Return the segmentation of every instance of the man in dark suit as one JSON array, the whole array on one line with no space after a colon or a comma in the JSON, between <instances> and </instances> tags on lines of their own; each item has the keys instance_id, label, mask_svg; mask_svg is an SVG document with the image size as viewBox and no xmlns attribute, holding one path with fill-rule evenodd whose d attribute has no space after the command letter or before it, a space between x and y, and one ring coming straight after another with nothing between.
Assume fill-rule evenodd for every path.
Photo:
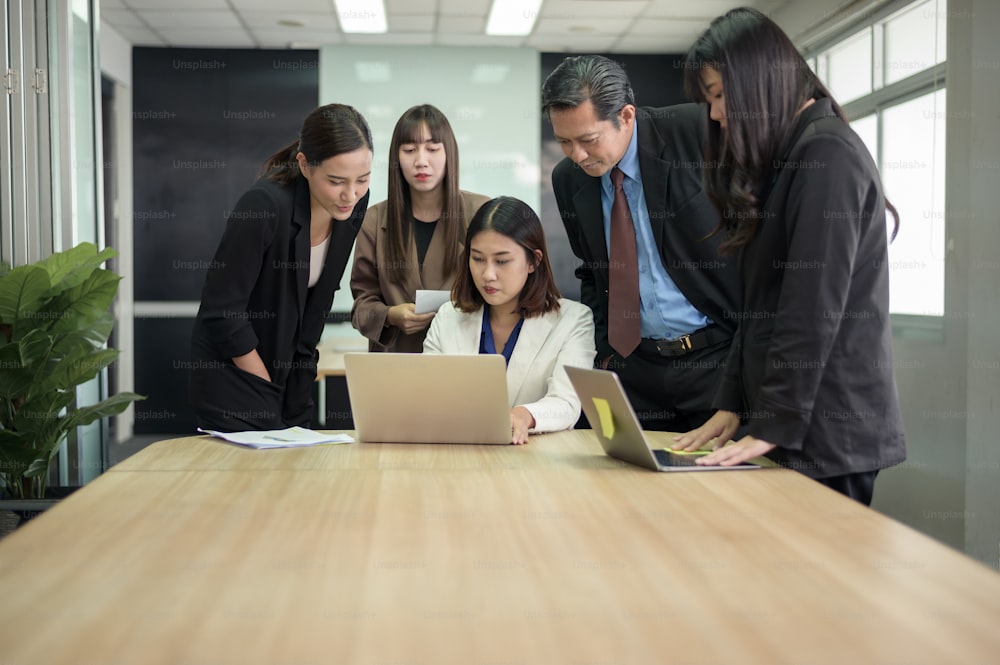
<instances>
[{"instance_id":1,"label":"man in dark suit","mask_svg":"<svg viewBox=\"0 0 1000 665\"><path fill-rule=\"evenodd\" d=\"M587 55L566 58L544 81L541 106L566 157L551 174L554 193L573 253L582 261L576 272L581 281L581 300L595 312L597 365L617 372L644 428L682 432L699 426L712 415L711 403L722 377L728 349L737 324L739 286L736 260L718 256L719 237L706 238L718 227L718 215L702 190L701 173L703 166L700 142L705 112L693 103L661 108L636 107L630 83L621 65L605 57ZM613 242L618 229L625 229L625 239ZM631 253L621 254L634 238ZM625 218L627 226L611 223Z\"/></svg>"}]
</instances>

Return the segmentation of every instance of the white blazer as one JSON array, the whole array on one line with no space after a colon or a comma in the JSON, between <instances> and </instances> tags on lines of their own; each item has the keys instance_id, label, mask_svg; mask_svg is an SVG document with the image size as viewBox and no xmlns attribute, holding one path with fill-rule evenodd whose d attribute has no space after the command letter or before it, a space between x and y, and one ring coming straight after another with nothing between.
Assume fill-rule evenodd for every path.
<instances>
[{"instance_id":1,"label":"white blazer","mask_svg":"<svg viewBox=\"0 0 1000 665\"><path fill-rule=\"evenodd\" d=\"M580 402L564 370L564 365L592 368L596 353L593 316L590 308L575 301L560 299L560 310L537 317L525 318L507 369L507 386L510 407L525 406L535 419L534 432L548 432L573 428L580 416ZM423 347L425 353L478 355L480 344L483 308L471 313L457 311L453 303L445 303L438 311L429 328Z\"/></svg>"}]
</instances>

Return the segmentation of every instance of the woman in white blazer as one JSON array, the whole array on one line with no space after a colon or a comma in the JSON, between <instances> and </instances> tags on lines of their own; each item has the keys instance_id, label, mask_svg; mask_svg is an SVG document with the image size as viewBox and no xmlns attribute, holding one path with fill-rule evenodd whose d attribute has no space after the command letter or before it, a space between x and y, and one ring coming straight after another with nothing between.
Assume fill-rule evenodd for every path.
<instances>
[{"instance_id":1,"label":"woman in white blazer","mask_svg":"<svg viewBox=\"0 0 1000 665\"><path fill-rule=\"evenodd\" d=\"M595 355L593 311L578 302L562 299L554 282L541 222L530 206L513 197L497 197L484 204L469 223L462 260L469 268L458 274L452 289L452 301L442 306L432 322L423 346L425 353L456 354L502 353L507 361L507 381L513 444L528 443L528 434L571 429L580 417L580 403L563 366L592 367Z\"/></svg>"}]
</instances>

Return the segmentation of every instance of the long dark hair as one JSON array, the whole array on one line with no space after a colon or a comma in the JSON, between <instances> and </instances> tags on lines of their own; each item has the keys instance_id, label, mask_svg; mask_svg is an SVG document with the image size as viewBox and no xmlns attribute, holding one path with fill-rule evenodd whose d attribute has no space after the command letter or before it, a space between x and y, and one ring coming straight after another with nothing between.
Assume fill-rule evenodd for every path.
<instances>
[{"instance_id":1,"label":"long dark hair","mask_svg":"<svg viewBox=\"0 0 1000 665\"><path fill-rule=\"evenodd\" d=\"M267 159L261 169L258 177L265 177L277 183L288 184L297 179L301 174L296 155L301 151L310 165L317 165L329 158L363 148L373 149L372 135L366 120L357 110L350 106L341 104L328 104L315 109L304 119L298 139L275 153Z\"/></svg>"},{"instance_id":2,"label":"long dark hair","mask_svg":"<svg viewBox=\"0 0 1000 665\"><path fill-rule=\"evenodd\" d=\"M487 201L476 213L470 223L467 233L462 258L465 268L457 276L452 289L452 299L459 311L474 312L484 305L484 301L471 276L469 267L472 240L481 232L491 230L511 239L523 247L528 261L536 269L528 276L519 298L519 313L528 318L559 310L560 293L555 283L548 255L543 227L538 216L530 206L517 198L502 196ZM536 258L535 250L541 250L542 256L540 260Z\"/></svg>"},{"instance_id":3,"label":"long dark hair","mask_svg":"<svg viewBox=\"0 0 1000 665\"><path fill-rule=\"evenodd\" d=\"M443 208L437 225L444 227L435 233L443 235L445 250L442 272L444 278L455 273L460 269L459 255L463 234L464 207L459 185L459 155L454 133L446 116L433 105L424 104L411 107L400 117L395 126L389 148L388 183L386 210L388 241L386 249L386 260L382 268L391 283L402 284L408 273L408 266L416 263L416 251L409 221L412 208L409 185L402 174L399 162L399 151L402 144L418 142L423 126L427 129L432 141L443 145L446 159L443 187Z\"/></svg>"},{"instance_id":4,"label":"long dark hair","mask_svg":"<svg viewBox=\"0 0 1000 665\"><path fill-rule=\"evenodd\" d=\"M685 93L694 101L705 102L701 74L705 68L715 69L721 76L726 108L726 129L722 130L719 123L709 121L705 160L716 167L705 169L705 191L720 213L721 221L717 230L728 235L720 247L722 253L731 253L753 239L761 220L761 200L795 128L797 113L811 99L829 98L834 114L846 122L846 115L783 31L765 15L753 8L734 9L715 19L689 50L684 67ZM898 231L899 218L895 208L886 199L886 206L895 219L893 239Z\"/></svg>"}]
</instances>

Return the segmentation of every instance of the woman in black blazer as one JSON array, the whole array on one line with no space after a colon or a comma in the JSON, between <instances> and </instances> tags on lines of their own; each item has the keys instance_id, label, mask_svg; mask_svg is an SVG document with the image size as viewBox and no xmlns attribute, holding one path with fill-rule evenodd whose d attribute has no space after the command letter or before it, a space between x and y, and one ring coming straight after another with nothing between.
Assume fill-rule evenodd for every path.
<instances>
[{"instance_id":1,"label":"woman in black blazer","mask_svg":"<svg viewBox=\"0 0 1000 665\"><path fill-rule=\"evenodd\" d=\"M190 396L200 428L222 431L276 429L309 423L313 407L310 391L316 376L317 343L367 209L372 157L372 136L364 117L349 105L331 104L317 108L304 120L299 139L272 156L261 169L262 176L240 199L228 217L224 233L208 272L193 333Z\"/></svg>"},{"instance_id":2,"label":"woman in black blazer","mask_svg":"<svg viewBox=\"0 0 1000 665\"><path fill-rule=\"evenodd\" d=\"M707 101L710 128L707 151L706 191L719 210L725 239L719 250L739 251L744 287L739 328L727 362L727 373L714 405L720 410L702 427L678 438L677 448L696 449L715 437L727 442L743 420L749 435L698 460L702 464L730 465L763 454L868 505L877 471L906 459L903 432L892 368L888 283L886 208L899 218L884 197L877 168L863 143L847 124L842 111L783 32L763 14L744 7L716 19L688 53L685 72L688 94Z\"/></svg>"}]
</instances>

